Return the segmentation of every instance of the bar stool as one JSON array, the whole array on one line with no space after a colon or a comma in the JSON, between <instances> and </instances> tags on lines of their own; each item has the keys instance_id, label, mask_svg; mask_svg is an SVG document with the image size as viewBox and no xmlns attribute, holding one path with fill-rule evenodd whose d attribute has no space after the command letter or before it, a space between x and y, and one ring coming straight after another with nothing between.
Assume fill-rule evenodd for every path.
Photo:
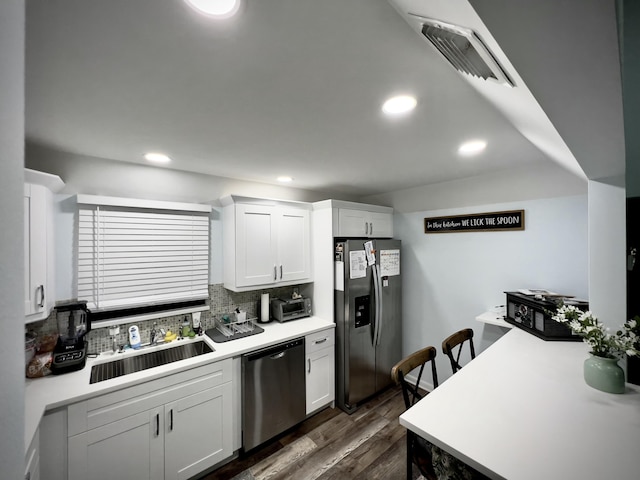
<instances>
[{"instance_id":1,"label":"bar stool","mask_svg":"<svg viewBox=\"0 0 640 480\"><path fill-rule=\"evenodd\" d=\"M490 480L474 469L447 452L432 444L407 428L407 480L412 480L412 467L414 463L426 480L458 480L462 479L477 480ZM435 363L436 351L435 347L429 346L410 355L399 362L392 368L391 373L392 378L395 383L401 385L405 406L408 409L420 400L426 395L419 392L419 384L426 364L430 362L431 366L434 389L438 387L437 371ZM419 368L415 382L409 382L406 377L411 372Z\"/></svg>"},{"instance_id":2,"label":"bar stool","mask_svg":"<svg viewBox=\"0 0 640 480\"><path fill-rule=\"evenodd\" d=\"M426 364L430 362L434 389L438 386L437 372L434 359L437 353L435 347L429 346L410 355L399 362L391 369L391 376L393 381L401 386L406 409L408 409L425 396L419 390L419 384ZM422 475L428 480L438 480L433 467L431 455L431 444L424 439L407 429L407 480L412 480L412 467L414 462ZM419 368L415 383L409 382L406 377L411 372Z\"/></svg>"},{"instance_id":3,"label":"bar stool","mask_svg":"<svg viewBox=\"0 0 640 480\"><path fill-rule=\"evenodd\" d=\"M442 343L442 351L449 359L451 364L452 370L454 374L462 367L459 363L461 353L465 342L468 342L470 349L471 359L475 359L475 351L473 341L473 337L474 333L472 329L466 328L454 333L445 339Z\"/></svg>"}]
</instances>

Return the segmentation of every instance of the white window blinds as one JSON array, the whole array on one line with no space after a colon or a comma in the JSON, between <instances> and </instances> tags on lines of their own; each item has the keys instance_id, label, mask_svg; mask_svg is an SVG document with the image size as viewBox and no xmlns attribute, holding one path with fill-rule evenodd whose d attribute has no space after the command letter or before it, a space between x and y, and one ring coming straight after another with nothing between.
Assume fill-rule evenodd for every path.
<instances>
[{"instance_id":1,"label":"white window blinds","mask_svg":"<svg viewBox=\"0 0 640 480\"><path fill-rule=\"evenodd\" d=\"M195 205L200 211L182 211L186 204L174 204L163 202L138 202L130 200L78 195L78 266L77 273L78 299L87 300L87 307L98 311L133 307L143 305L178 302L208 298L209 241L209 206ZM126 206L133 203L139 206Z\"/></svg>"}]
</instances>

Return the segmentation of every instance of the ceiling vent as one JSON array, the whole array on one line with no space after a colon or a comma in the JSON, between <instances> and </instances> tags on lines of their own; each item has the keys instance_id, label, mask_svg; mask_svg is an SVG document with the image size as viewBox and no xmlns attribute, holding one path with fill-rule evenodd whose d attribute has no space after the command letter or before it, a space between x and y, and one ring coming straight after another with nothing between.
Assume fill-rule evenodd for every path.
<instances>
[{"instance_id":1,"label":"ceiling vent","mask_svg":"<svg viewBox=\"0 0 640 480\"><path fill-rule=\"evenodd\" d=\"M456 70L465 74L513 87L515 84L476 32L469 29L410 14L420 22L422 33Z\"/></svg>"}]
</instances>

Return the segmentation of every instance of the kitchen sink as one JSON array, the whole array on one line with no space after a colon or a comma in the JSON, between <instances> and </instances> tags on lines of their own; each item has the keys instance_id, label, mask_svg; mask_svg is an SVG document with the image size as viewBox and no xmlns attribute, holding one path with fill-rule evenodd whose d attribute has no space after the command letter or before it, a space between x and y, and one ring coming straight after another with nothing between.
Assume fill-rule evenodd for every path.
<instances>
[{"instance_id":1,"label":"kitchen sink","mask_svg":"<svg viewBox=\"0 0 640 480\"><path fill-rule=\"evenodd\" d=\"M152 351L142 354L123 358L92 366L90 380L90 384L96 383L144 370L160 366L215 351L208 344L203 341L184 343L178 346Z\"/></svg>"}]
</instances>

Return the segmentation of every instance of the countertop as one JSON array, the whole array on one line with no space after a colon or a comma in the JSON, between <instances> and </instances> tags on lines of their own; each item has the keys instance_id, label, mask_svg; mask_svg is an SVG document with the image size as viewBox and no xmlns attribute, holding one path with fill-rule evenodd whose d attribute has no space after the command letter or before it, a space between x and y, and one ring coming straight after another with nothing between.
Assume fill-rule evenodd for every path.
<instances>
[{"instance_id":1,"label":"countertop","mask_svg":"<svg viewBox=\"0 0 640 480\"><path fill-rule=\"evenodd\" d=\"M620 480L636 480L640 471L638 448L640 441L640 386L626 384L626 393L617 395L602 392L587 386L583 378L583 364L588 355L588 346L582 342L545 341L515 327L423 399L399 417L402 425L453 454L493 479L523 480L580 478L586 480L608 478Z\"/></svg>"},{"instance_id":2,"label":"countertop","mask_svg":"<svg viewBox=\"0 0 640 480\"><path fill-rule=\"evenodd\" d=\"M334 328L336 324L317 317L309 317L284 323L274 322L260 325L265 331L255 335L220 343L215 343L205 335L191 339L176 340L168 344L136 350L128 350L123 353L104 352L95 358L88 358L85 367L80 371L34 379L27 379L25 387L25 452L31 442L45 411L50 410L106 393L182 371L198 366L238 356L248 352L330 328ZM182 342L193 342L204 341L214 350L213 352L93 384L90 384L91 367L96 364L147 352L157 349L170 348Z\"/></svg>"},{"instance_id":3,"label":"countertop","mask_svg":"<svg viewBox=\"0 0 640 480\"><path fill-rule=\"evenodd\" d=\"M503 308L503 310L485 312L475 318L475 320L484 323L494 325L501 327L510 329L513 328L513 325L506 322L504 319L506 312Z\"/></svg>"}]
</instances>

